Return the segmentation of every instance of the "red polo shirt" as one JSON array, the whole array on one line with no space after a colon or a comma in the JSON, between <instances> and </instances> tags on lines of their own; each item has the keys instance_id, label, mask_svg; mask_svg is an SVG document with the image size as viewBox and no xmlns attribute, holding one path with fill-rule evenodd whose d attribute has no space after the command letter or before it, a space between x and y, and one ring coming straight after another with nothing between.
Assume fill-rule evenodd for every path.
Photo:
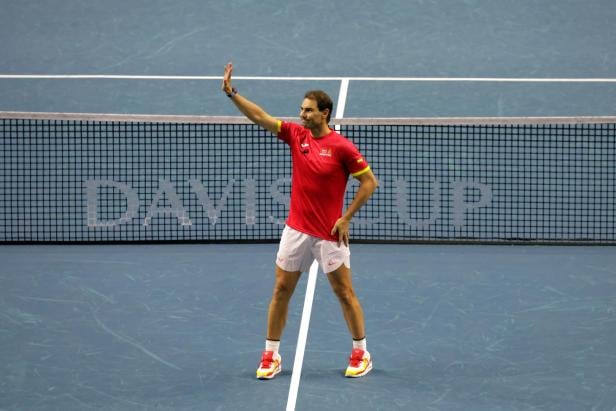
<instances>
[{"instance_id":1,"label":"red polo shirt","mask_svg":"<svg viewBox=\"0 0 616 411\"><path fill-rule=\"evenodd\" d=\"M341 216L344 203L345 192L349 175L357 176L371 169L355 145L346 138L333 130L328 134L320 138L313 137L311 131L297 124L288 122L281 122L278 138L288 144L291 150L292 160L292 181L290 209L286 224L299 231L326 240L337 241L339 236L330 234L335 223Z\"/></svg>"}]
</instances>

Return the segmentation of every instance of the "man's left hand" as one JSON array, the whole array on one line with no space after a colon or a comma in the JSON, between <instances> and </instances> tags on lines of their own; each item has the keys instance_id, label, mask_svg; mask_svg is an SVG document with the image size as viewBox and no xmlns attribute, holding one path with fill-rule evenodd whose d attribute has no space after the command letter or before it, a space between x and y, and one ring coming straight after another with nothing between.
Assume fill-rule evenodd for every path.
<instances>
[{"instance_id":1,"label":"man's left hand","mask_svg":"<svg viewBox=\"0 0 616 411\"><path fill-rule=\"evenodd\" d=\"M331 232L332 236L338 233L338 247L343 243L347 246L349 245L349 240L350 222L343 218L339 218L336 222Z\"/></svg>"}]
</instances>

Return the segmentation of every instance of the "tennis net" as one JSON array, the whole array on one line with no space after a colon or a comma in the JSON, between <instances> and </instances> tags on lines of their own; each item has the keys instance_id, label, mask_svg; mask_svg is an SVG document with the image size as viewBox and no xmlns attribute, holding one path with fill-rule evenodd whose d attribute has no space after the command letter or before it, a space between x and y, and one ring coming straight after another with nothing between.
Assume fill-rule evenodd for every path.
<instances>
[{"instance_id":1,"label":"tennis net","mask_svg":"<svg viewBox=\"0 0 616 411\"><path fill-rule=\"evenodd\" d=\"M102 115L1 112L0 117L0 242L273 241L277 242L289 207L291 164L287 146L262 129L238 117ZM616 243L616 117L579 118L338 119L335 126L359 147L381 183L371 200L355 217L351 226L354 241L402 242L431 241L464 242L551 242ZM358 183L350 179L346 203L352 199Z\"/></svg>"}]
</instances>

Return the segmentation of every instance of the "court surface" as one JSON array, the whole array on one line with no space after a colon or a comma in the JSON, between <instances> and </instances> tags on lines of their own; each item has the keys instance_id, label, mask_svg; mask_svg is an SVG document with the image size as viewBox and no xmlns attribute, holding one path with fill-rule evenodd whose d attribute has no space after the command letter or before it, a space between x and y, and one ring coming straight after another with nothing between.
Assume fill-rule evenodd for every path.
<instances>
[{"instance_id":1,"label":"court surface","mask_svg":"<svg viewBox=\"0 0 616 411\"><path fill-rule=\"evenodd\" d=\"M238 115L219 88L224 63L234 61L239 91L277 116L294 117L304 91L321 87L331 94L343 117L616 116L616 5L611 1L396 1L384 3L354 0L348 2L214 1L82 1L44 2L9 2L0 14L0 110L93 113ZM368 343L376 368L365 379L349 380L342 377L351 343L337 303L321 273L318 279L297 401L297 410L616 410L616 254L611 246L352 245L355 286L366 312ZM298 287L281 347L284 373L271 382L256 381L254 374L263 344L266 314L273 281L274 244L234 245L167 244L163 245L1 246L0 256L0 410L280 410L286 408L307 276Z\"/></svg>"},{"instance_id":2,"label":"court surface","mask_svg":"<svg viewBox=\"0 0 616 411\"><path fill-rule=\"evenodd\" d=\"M362 0L341 3L322 0L307 3L266 0L258 4L244 0L167 2L162 0L102 1L84 2L69 0L31 3L9 2L0 17L1 52L0 71L0 110L23 111L238 115L219 90L224 63L234 61L237 75L249 78L235 82L242 93L260 103L275 116L296 116L301 97L306 89L323 88L337 101L341 78L364 78L350 82L344 115L350 117L536 116L616 115L616 7L611 0L572 1L498 0L391 1L384 7L381 3Z\"/></svg>"},{"instance_id":3,"label":"court surface","mask_svg":"<svg viewBox=\"0 0 616 411\"><path fill-rule=\"evenodd\" d=\"M616 396L615 342L616 338L616 256L611 247L376 245L357 244L352 247L356 289L366 313L369 348L374 358L374 372L359 380L344 379L343 372L352 345L337 303L322 273L318 279L296 410L352 409L363 410L548 410L613 409ZM274 244L242 245L9 246L1 248L0 340L2 349L0 410L63 410L194 410L285 409L306 281L304 277L292 302L288 324L281 346L284 372L273 381L258 381L253 377L262 347L267 306L273 275Z\"/></svg>"}]
</instances>

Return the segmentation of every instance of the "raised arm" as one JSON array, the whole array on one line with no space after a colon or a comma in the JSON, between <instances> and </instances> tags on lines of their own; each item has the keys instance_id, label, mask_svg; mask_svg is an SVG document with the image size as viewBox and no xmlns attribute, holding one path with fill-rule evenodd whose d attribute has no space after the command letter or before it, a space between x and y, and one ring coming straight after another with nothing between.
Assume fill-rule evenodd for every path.
<instances>
[{"instance_id":1,"label":"raised arm","mask_svg":"<svg viewBox=\"0 0 616 411\"><path fill-rule=\"evenodd\" d=\"M225 67L222 85L222 89L230 98L241 113L242 112L249 120L275 134L279 133L279 120L270 115L259 106L246 98L240 95L235 88L232 87L231 80L233 68L232 63L228 63Z\"/></svg>"}]
</instances>

